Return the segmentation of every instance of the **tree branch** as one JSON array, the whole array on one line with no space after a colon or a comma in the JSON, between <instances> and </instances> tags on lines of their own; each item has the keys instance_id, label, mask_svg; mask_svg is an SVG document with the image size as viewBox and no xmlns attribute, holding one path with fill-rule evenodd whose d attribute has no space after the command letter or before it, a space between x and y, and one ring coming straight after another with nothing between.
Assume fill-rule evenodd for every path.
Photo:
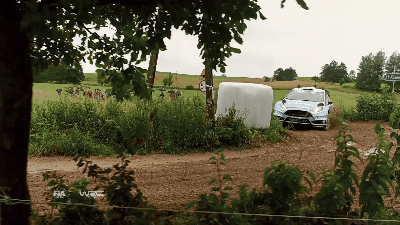
<instances>
[{"instance_id":1,"label":"tree branch","mask_svg":"<svg viewBox=\"0 0 400 225\"><path fill-rule=\"evenodd\" d=\"M68 57L74 61L76 60L70 56L67 52L62 49L57 48L55 47L51 47L44 44L37 43L36 41L29 41L32 43L38 45L42 47L46 47L47 48L56 50L61 52L65 54L64 55L68 56ZM55 56L49 52L53 57Z\"/></svg>"},{"instance_id":2,"label":"tree branch","mask_svg":"<svg viewBox=\"0 0 400 225\"><path fill-rule=\"evenodd\" d=\"M88 28L81 22L77 21L77 25L78 24L81 26L91 34L96 36L96 37L105 47L106 48L110 51L111 51L112 55L116 55L115 51L107 45L97 33L94 33L89 30L89 28ZM115 61L115 59L113 56L112 60L113 58L114 66L116 66L117 65ZM109 70L107 67L107 71Z\"/></svg>"}]
</instances>

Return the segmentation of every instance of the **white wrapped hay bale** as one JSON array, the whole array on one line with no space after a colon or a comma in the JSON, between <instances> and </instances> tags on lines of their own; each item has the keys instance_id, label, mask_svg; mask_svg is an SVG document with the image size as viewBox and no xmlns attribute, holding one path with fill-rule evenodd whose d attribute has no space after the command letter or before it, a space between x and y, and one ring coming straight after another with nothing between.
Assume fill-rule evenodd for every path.
<instances>
[{"instance_id":1,"label":"white wrapped hay bale","mask_svg":"<svg viewBox=\"0 0 400 225\"><path fill-rule=\"evenodd\" d=\"M272 87L266 85L250 83L226 82L222 82L219 86L217 105L216 117L221 115L224 116L229 113L229 108L231 108L234 102L235 106L236 111L237 109L236 115L240 116L244 114L247 108L247 116L245 120L245 124L249 127L262 128L268 128L270 124L272 110L273 96L273 92Z\"/></svg>"}]
</instances>

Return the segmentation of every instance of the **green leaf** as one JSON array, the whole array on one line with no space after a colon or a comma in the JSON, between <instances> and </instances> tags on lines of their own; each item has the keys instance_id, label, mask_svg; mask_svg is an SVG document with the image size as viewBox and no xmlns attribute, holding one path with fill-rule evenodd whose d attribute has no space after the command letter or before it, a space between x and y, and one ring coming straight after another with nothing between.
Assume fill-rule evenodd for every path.
<instances>
[{"instance_id":1,"label":"green leaf","mask_svg":"<svg viewBox=\"0 0 400 225\"><path fill-rule=\"evenodd\" d=\"M197 202L193 201L191 202L186 206L186 210L188 210L193 207L193 206L197 204Z\"/></svg>"},{"instance_id":2,"label":"green leaf","mask_svg":"<svg viewBox=\"0 0 400 225\"><path fill-rule=\"evenodd\" d=\"M242 44L243 44L243 40L242 39L236 31L234 31L234 39L237 43Z\"/></svg>"},{"instance_id":3,"label":"green leaf","mask_svg":"<svg viewBox=\"0 0 400 225\"><path fill-rule=\"evenodd\" d=\"M224 190L233 190L233 188L231 187L225 187Z\"/></svg>"},{"instance_id":4,"label":"green leaf","mask_svg":"<svg viewBox=\"0 0 400 225\"><path fill-rule=\"evenodd\" d=\"M212 181L211 179L210 184L214 183L216 180L216 178L212 178Z\"/></svg>"},{"instance_id":5,"label":"green leaf","mask_svg":"<svg viewBox=\"0 0 400 225\"><path fill-rule=\"evenodd\" d=\"M306 177L304 177L304 179L308 184L312 189L312 184L310 180Z\"/></svg>"},{"instance_id":6,"label":"green leaf","mask_svg":"<svg viewBox=\"0 0 400 225\"><path fill-rule=\"evenodd\" d=\"M228 165L224 162L220 162L220 165L226 166Z\"/></svg>"},{"instance_id":7,"label":"green leaf","mask_svg":"<svg viewBox=\"0 0 400 225\"><path fill-rule=\"evenodd\" d=\"M212 187L211 190L214 191L220 191L220 188L218 187Z\"/></svg>"},{"instance_id":8,"label":"green leaf","mask_svg":"<svg viewBox=\"0 0 400 225\"><path fill-rule=\"evenodd\" d=\"M245 23L239 23L238 25L237 23L237 28L239 33L242 34L243 34L243 33L247 27Z\"/></svg>"},{"instance_id":9,"label":"green leaf","mask_svg":"<svg viewBox=\"0 0 400 225\"><path fill-rule=\"evenodd\" d=\"M307 171L306 174L308 174L315 183L317 179L316 180L316 175L311 171Z\"/></svg>"},{"instance_id":10,"label":"green leaf","mask_svg":"<svg viewBox=\"0 0 400 225\"><path fill-rule=\"evenodd\" d=\"M308 10L309 9L304 1L305 0L296 0L297 2L303 9Z\"/></svg>"},{"instance_id":11,"label":"green leaf","mask_svg":"<svg viewBox=\"0 0 400 225\"><path fill-rule=\"evenodd\" d=\"M267 19L259 10L259 15L262 20L263 20Z\"/></svg>"},{"instance_id":12,"label":"green leaf","mask_svg":"<svg viewBox=\"0 0 400 225\"><path fill-rule=\"evenodd\" d=\"M56 185L57 183L53 180L52 180L48 183L48 187L49 185L51 187Z\"/></svg>"},{"instance_id":13,"label":"green leaf","mask_svg":"<svg viewBox=\"0 0 400 225\"><path fill-rule=\"evenodd\" d=\"M224 175L223 179L232 181L232 179L230 175L229 174L225 174L227 175Z\"/></svg>"},{"instance_id":14,"label":"green leaf","mask_svg":"<svg viewBox=\"0 0 400 225\"><path fill-rule=\"evenodd\" d=\"M231 50L232 52L240 54L241 52L241 50L240 49L231 47Z\"/></svg>"}]
</instances>

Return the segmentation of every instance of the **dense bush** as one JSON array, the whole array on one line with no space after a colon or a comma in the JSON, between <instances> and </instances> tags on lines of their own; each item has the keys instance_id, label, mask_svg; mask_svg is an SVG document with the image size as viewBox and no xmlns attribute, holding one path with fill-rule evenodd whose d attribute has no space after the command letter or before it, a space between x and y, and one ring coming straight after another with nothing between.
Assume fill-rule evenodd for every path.
<instances>
[{"instance_id":1,"label":"dense bush","mask_svg":"<svg viewBox=\"0 0 400 225\"><path fill-rule=\"evenodd\" d=\"M364 93L357 97L356 102L356 107L358 115L361 120L375 120L388 121L391 112L396 109L397 102L395 96L389 92L387 87L383 89L381 96L375 93L371 94Z\"/></svg>"},{"instance_id":2,"label":"dense bush","mask_svg":"<svg viewBox=\"0 0 400 225\"><path fill-rule=\"evenodd\" d=\"M186 88L186 90L195 90L196 88L192 85L187 85Z\"/></svg>"},{"instance_id":3,"label":"dense bush","mask_svg":"<svg viewBox=\"0 0 400 225\"><path fill-rule=\"evenodd\" d=\"M144 154L154 152L175 154L199 150L204 151L223 146L243 147L251 141L255 134L244 123L242 118L236 118L234 107L230 109L230 113L224 117L217 118L214 123L206 120L205 101L199 96L186 97L172 101L165 99L158 99L151 101L134 99L120 103L110 98L105 102L86 98L61 96L60 101L52 101L48 100L41 103L34 102L32 113L31 136L29 153L36 155L43 155L62 154L66 155L83 154L105 155L126 153L131 154L137 153ZM272 120L269 128L258 133L272 142L283 141L286 133L279 121ZM214 98L218 99L218 93L216 89Z\"/></svg>"}]
</instances>

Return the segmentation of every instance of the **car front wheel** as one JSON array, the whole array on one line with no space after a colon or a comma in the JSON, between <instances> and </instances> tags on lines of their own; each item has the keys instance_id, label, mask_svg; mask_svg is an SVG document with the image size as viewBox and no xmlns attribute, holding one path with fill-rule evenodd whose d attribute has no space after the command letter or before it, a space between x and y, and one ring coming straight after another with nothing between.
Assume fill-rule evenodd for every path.
<instances>
[{"instance_id":1,"label":"car front wheel","mask_svg":"<svg viewBox=\"0 0 400 225\"><path fill-rule=\"evenodd\" d=\"M330 119L328 116L328 119L326 121L326 126L324 128L325 131L328 131L330 127Z\"/></svg>"}]
</instances>

